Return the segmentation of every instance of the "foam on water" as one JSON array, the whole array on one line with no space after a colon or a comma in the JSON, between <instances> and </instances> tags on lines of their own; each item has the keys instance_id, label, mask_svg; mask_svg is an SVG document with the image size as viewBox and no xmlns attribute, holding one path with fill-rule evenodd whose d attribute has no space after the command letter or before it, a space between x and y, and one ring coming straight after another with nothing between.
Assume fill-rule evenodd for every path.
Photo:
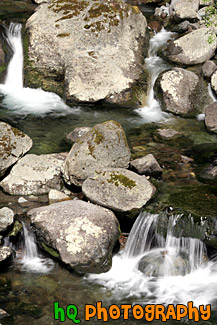
<instances>
[{"instance_id":1,"label":"foam on water","mask_svg":"<svg viewBox=\"0 0 217 325\"><path fill-rule=\"evenodd\" d=\"M88 280L98 283L113 292L112 296L119 300L130 297L136 301L139 299L140 303L149 304L186 304L192 300L197 307L201 304L209 304L215 301L217 297L217 261L208 261L206 257L206 250L204 245L200 240L195 238L181 237L178 238L173 236L173 227L176 223L177 217L170 219L166 239L162 239L156 231L156 223L157 219L156 215L145 214L141 214L137 219L130 234L129 241L122 252L113 257L113 262L111 270L106 273L88 275ZM144 273L138 270L138 265L142 258L147 256L149 263ZM148 271L156 271L156 267L159 274L157 277ZM179 268L180 259L184 257L184 264ZM152 229L155 228L155 236Z\"/></svg>"},{"instance_id":2,"label":"foam on water","mask_svg":"<svg viewBox=\"0 0 217 325\"><path fill-rule=\"evenodd\" d=\"M13 55L8 66L6 79L4 84L0 84L0 91L3 96L2 105L6 108L14 111L18 114L30 114L41 115L49 113L54 113L59 115L65 115L71 113L75 113L79 112L79 109L74 109L69 107L57 94L50 92L46 92L39 88L40 89L23 88L23 54L22 39L21 35L22 25L20 24L11 23L8 29L6 29L6 39L13 53Z\"/></svg>"}]
</instances>

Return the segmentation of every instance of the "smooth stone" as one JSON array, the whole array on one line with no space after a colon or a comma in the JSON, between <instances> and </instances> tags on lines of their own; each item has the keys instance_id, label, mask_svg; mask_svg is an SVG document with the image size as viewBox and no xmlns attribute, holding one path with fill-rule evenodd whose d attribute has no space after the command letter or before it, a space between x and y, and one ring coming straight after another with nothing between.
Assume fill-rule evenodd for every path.
<instances>
[{"instance_id":1,"label":"smooth stone","mask_svg":"<svg viewBox=\"0 0 217 325\"><path fill-rule=\"evenodd\" d=\"M70 200L71 200L71 198L65 194L59 191L55 190L50 190L49 194L48 195L49 200L49 204L51 204L63 201Z\"/></svg>"},{"instance_id":2,"label":"smooth stone","mask_svg":"<svg viewBox=\"0 0 217 325\"><path fill-rule=\"evenodd\" d=\"M140 174L143 174L147 176L159 177L162 173L162 169L159 164L155 157L151 154L149 154L141 158L136 159L130 162L130 164L131 168L135 169L136 172Z\"/></svg>"}]
</instances>

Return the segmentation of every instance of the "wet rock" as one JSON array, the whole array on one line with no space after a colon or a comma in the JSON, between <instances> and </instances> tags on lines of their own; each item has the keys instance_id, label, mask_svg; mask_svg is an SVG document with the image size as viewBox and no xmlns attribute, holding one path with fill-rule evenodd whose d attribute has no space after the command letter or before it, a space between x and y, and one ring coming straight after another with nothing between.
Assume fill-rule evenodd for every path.
<instances>
[{"instance_id":1,"label":"wet rock","mask_svg":"<svg viewBox=\"0 0 217 325\"><path fill-rule=\"evenodd\" d=\"M126 213L130 217L134 217L145 204L151 199L154 194L156 190L154 186L147 180L145 176L140 176L135 173L134 172L119 168L109 168L107 169L97 170L93 176L88 178L82 185L82 191L87 198L94 203L105 207L111 209L120 213Z\"/></svg>"},{"instance_id":2,"label":"wet rock","mask_svg":"<svg viewBox=\"0 0 217 325\"><path fill-rule=\"evenodd\" d=\"M199 0L172 0L169 8L170 18L172 20L178 22L184 20L195 21L199 20L199 18L197 14L197 12L199 8Z\"/></svg>"},{"instance_id":3,"label":"wet rock","mask_svg":"<svg viewBox=\"0 0 217 325\"><path fill-rule=\"evenodd\" d=\"M199 24L197 23L191 23L188 21L184 21L179 24L174 26L172 30L176 32L180 32L182 33L187 31L190 32L194 30L197 30L199 28Z\"/></svg>"},{"instance_id":4,"label":"wet rock","mask_svg":"<svg viewBox=\"0 0 217 325\"><path fill-rule=\"evenodd\" d=\"M2 66L5 62L5 54L1 45L1 42L0 45L0 66Z\"/></svg>"},{"instance_id":5,"label":"wet rock","mask_svg":"<svg viewBox=\"0 0 217 325\"><path fill-rule=\"evenodd\" d=\"M215 102L210 105L206 107L205 112L205 124L208 130L212 132L217 133L217 102Z\"/></svg>"},{"instance_id":6,"label":"wet rock","mask_svg":"<svg viewBox=\"0 0 217 325\"><path fill-rule=\"evenodd\" d=\"M2 207L4 208L0 209L0 232L2 232L6 231L9 226L13 224L14 220L14 212L10 209L7 207Z\"/></svg>"},{"instance_id":7,"label":"wet rock","mask_svg":"<svg viewBox=\"0 0 217 325\"><path fill-rule=\"evenodd\" d=\"M213 61L209 60L208 60L203 64L202 68L202 72L205 78L210 81L212 74L217 70L217 66L216 65Z\"/></svg>"},{"instance_id":8,"label":"wet rock","mask_svg":"<svg viewBox=\"0 0 217 325\"><path fill-rule=\"evenodd\" d=\"M104 123L98 124L82 137L73 145L63 166L63 174L65 181L69 184L73 184L77 186L81 186L84 180L88 178L97 168L111 167L115 167L127 168L129 164L130 152L124 131L121 126L121 125L114 121L109 121Z\"/></svg>"},{"instance_id":9,"label":"wet rock","mask_svg":"<svg viewBox=\"0 0 217 325\"><path fill-rule=\"evenodd\" d=\"M217 178L217 166L215 165L211 165L209 166L204 170L202 172L200 176L204 179L212 180L216 180Z\"/></svg>"},{"instance_id":10,"label":"wet rock","mask_svg":"<svg viewBox=\"0 0 217 325\"><path fill-rule=\"evenodd\" d=\"M160 177L162 173L162 169L159 164L155 158L152 154L149 154L141 158L136 159L130 162L130 167L136 171L137 173L146 175L147 176Z\"/></svg>"},{"instance_id":11,"label":"wet rock","mask_svg":"<svg viewBox=\"0 0 217 325\"><path fill-rule=\"evenodd\" d=\"M179 137L183 136L182 135L181 133L173 129L158 129L157 131L159 135L163 138L168 139L166 140L173 139Z\"/></svg>"},{"instance_id":12,"label":"wet rock","mask_svg":"<svg viewBox=\"0 0 217 325\"><path fill-rule=\"evenodd\" d=\"M211 86L216 95L217 95L217 71L215 71L211 78Z\"/></svg>"},{"instance_id":13,"label":"wet rock","mask_svg":"<svg viewBox=\"0 0 217 325\"><path fill-rule=\"evenodd\" d=\"M17 162L19 158L21 158L25 153L31 149L32 145L32 141L29 136L26 135L19 130L10 126L9 124L2 122L0 122L0 177L4 175L8 168Z\"/></svg>"},{"instance_id":14,"label":"wet rock","mask_svg":"<svg viewBox=\"0 0 217 325\"><path fill-rule=\"evenodd\" d=\"M71 198L65 194L59 191L55 190L51 190L48 195L49 200L49 204L51 204L63 201L70 200L71 200Z\"/></svg>"},{"instance_id":15,"label":"wet rock","mask_svg":"<svg viewBox=\"0 0 217 325\"><path fill-rule=\"evenodd\" d=\"M93 204L78 200L74 200L54 204L29 211L28 214L36 231L37 237L40 243L47 245L56 251L56 255L66 264L77 271L99 273L109 271L112 261L112 250L115 243L119 236L119 224L113 212Z\"/></svg>"},{"instance_id":16,"label":"wet rock","mask_svg":"<svg viewBox=\"0 0 217 325\"><path fill-rule=\"evenodd\" d=\"M1 247L0 248L0 264L1 266L9 263L13 257L14 252L11 247L3 246Z\"/></svg>"},{"instance_id":17,"label":"wet rock","mask_svg":"<svg viewBox=\"0 0 217 325\"><path fill-rule=\"evenodd\" d=\"M185 65L193 65L203 63L208 60L214 56L217 45L216 35L214 33L210 33L210 30L207 28L200 28L200 29L193 31L190 33L181 37L174 41L170 41L167 46L163 49L162 54L163 52L164 57L173 62ZM209 42L210 37L212 37L214 41Z\"/></svg>"},{"instance_id":18,"label":"wet rock","mask_svg":"<svg viewBox=\"0 0 217 325\"><path fill-rule=\"evenodd\" d=\"M52 189L60 190L62 185L61 174L61 168L65 159L65 156L60 154L52 154L42 155L38 156L33 154L29 154L22 158L12 169L9 175L0 182L0 185L3 189L6 192L13 195L39 195L47 193Z\"/></svg>"},{"instance_id":19,"label":"wet rock","mask_svg":"<svg viewBox=\"0 0 217 325\"><path fill-rule=\"evenodd\" d=\"M45 76L51 72L56 80L65 80L65 92L68 103L81 102L96 102L101 100L111 103L138 106L142 99L141 92L146 93L147 80L143 67L144 56L143 50L146 40L146 31L147 23L145 18L137 7L128 5L121 0L106 1L82 0L75 0L67 5L61 0L54 0L47 3L42 3L35 13L29 19L26 26L29 32L29 59L32 68L44 71Z\"/></svg>"},{"instance_id":20,"label":"wet rock","mask_svg":"<svg viewBox=\"0 0 217 325\"><path fill-rule=\"evenodd\" d=\"M155 10L155 11L154 15L163 19L167 17L168 15L169 17L169 7L165 6L160 6L162 7L157 7Z\"/></svg>"},{"instance_id":21,"label":"wet rock","mask_svg":"<svg viewBox=\"0 0 217 325\"><path fill-rule=\"evenodd\" d=\"M89 127L77 127L79 128L75 128L73 131L66 135L66 138L67 142L72 143L76 142L79 139L85 134L92 129Z\"/></svg>"},{"instance_id":22,"label":"wet rock","mask_svg":"<svg viewBox=\"0 0 217 325\"><path fill-rule=\"evenodd\" d=\"M0 308L0 319L4 318L10 315L4 310Z\"/></svg>"},{"instance_id":23,"label":"wet rock","mask_svg":"<svg viewBox=\"0 0 217 325\"><path fill-rule=\"evenodd\" d=\"M192 116L196 115L197 111L204 109L201 106L201 99L198 95L200 85L198 76L194 73L190 71L180 68L175 68L161 74L158 78L155 86L157 98L162 101L162 107L164 111L175 113L173 114ZM208 90L207 93L208 98Z\"/></svg>"}]
</instances>

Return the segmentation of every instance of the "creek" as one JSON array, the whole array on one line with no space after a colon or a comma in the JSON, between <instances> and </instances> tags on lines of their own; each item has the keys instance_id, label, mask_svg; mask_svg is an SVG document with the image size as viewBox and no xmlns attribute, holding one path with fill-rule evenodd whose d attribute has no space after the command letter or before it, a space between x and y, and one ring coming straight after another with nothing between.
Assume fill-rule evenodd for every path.
<instances>
[{"instance_id":1,"label":"creek","mask_svg":"<svg viewBox=\"0 0 217 325\"><path fill-rule=\"evenodd\" d=\"M130 108L115 108L98 106L70 107L56 94L44 92L43 90L27 88L23 84L23 53L21 33L22 24L11 24L4 34L13 53L8 68L5 83L0 86L1 97L0 110L0 118L31 136L35 145L30 152L38 154L67 151L71 147L65 140L65 134L78 126L89 126L113 119L121 124L126 131L133 157L139 157L152 152L166 170L162 181L155 181L159 191L158 196L147 209L149 211L142 211L134 224L124 250L114 256L112 269L104 274L79 275L68 271L60 264L48 258L37 247L32 233L27 224L23 224L23 235L16 247L17 254L13 264L8 270L0 272L0 306L11 315L1 320L1 324L40 324L45 325L58 323L53 318L53 302L58 300L61 306L75 304L78 308L79 316L83 325L83 312L85 304L94 304L98 301L102 301L104 306L126 304L173 304L194 301L195 306L212 303L212 316L208 324L216 324L217 320L216 308L217 288L217 263L214 255L210 260L204 243L198 237L182 236L181 229L177 231L176 227L182 215L175 212L168 218L167 234L162 234L159 228L162 216L160 212L169 206L178 211L190 213L199 217L215 217L217 213L217 190L215 184L207 184L199 181L198 175L217 154L216 136L206 132L201 116L197 119L187 119L175 117L161 111L160 104L155 100L153 87L158 74L168 68L168 64L157 56L157 51L173 34L163 29L150 40L149 56L146 60L146 66L152 76L150 86L147 106L134 110ZM157 128L170 127L183 132L184 137L168 143L157 138ZM195 162L193 167L182 163L180 159L181 154L193 156ZM129 321L113 320L112 323L121 324L139 324L145 322L131 319ZM194 219L188 216L189 223L195 228ZM93 318L91 324L102 323ZM153 321L153 324L162 324L162 321ZM144 262L140 272L140 265L141 258ZM64 324L73 324L68 319ZM168 324L177 323L172 320ZM198 324L208 323L202 321Z\"/></svg>"}]
</instances>

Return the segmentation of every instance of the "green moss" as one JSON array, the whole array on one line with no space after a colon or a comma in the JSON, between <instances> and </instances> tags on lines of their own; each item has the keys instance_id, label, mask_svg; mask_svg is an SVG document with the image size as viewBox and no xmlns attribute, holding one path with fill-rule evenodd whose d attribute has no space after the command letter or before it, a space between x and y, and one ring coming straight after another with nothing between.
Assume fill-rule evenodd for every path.
<instances>
[{"instance_id":1,"label":"green moss","mask_svg":"<svg viewBox=\"0 0 217 325\"><path fill-rule=\"evenodd\" d=\"M121 185L127 188L131 189L136 186L136 182L132 180L124 175L119 173L120 172L112 172L109 179L107 179L108 183L115 184L113 185L117 186Z\"/></svg>"},{"instance_id":2,"label":"green moss","mask_svg":"<svg viewBox=\"0 0 217 325\"><path fill-rule=\"evenodd\" d=\"M58 258L60 256L58 252L49 246L44 243L42 243L42 248L48 253L52 256L56 258Z\"/></svg>"},{"instance_id":3,"label":"green moss","mask_svg":"<svg viewBox=\"0 0 217 325\"><path fill-rule=\"evenodd\" d=\"M19 234L17 233L21 233L22 229L23 228L22 223L17 220L16 219L14 226L12 230L9 234L9 237L15 237Z\"/></svg>"},{"instance_id":4,"label":"green moss","mask_svg":"<svg viewBox=\"0 0 217 325\"><path fill-rule=\"evenodd\" d=\"M94 152L95 148L94 145L92 145L90 141L86 142L88 143L88 148L90 153L88 154L92 155L93 158L96 159L96 155L95 157Z\"/></svg>"},{"instance_id":5,"label":"green moss","mask_svg":"<svg viewBox=\"0 0 217 325\"><path fill-rule=\"evenodd\" d=\"M103 134L99 132L99 130L94 127L92 130L92 140L97 144L99 144L105 139Z\"/></svg>"}]
</instances>

